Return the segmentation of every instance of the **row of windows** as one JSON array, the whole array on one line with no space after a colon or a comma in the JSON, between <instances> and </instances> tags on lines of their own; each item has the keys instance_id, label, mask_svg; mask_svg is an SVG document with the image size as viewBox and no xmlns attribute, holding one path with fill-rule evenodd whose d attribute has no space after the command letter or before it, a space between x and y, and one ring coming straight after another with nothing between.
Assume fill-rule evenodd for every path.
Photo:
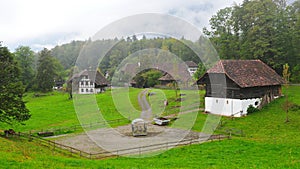
<instances>
[{"instance_id":1,"label":"row of windows","mask_svg":"<svg viewBox=\"0 0 300 169\"><path fill-rule=\"evenodd\" d=\"M93 92L95 90L91 89L90 90L88 89L84 89L86 90L82 89L81 90L82 94L84 92Z\"/></svg>"},{"instance_id":2,"label":"row of windows","mask_svg":"<svg viewBox=\"0 0 300 169\"><path fill-rule=\"evenodd\" d=\"M86 85L90 85L88 84L93 85L93 82L86 81L85 84ZM81 81L81 85L84 85L84 83L85 82Z\"/></svg>"}]
</instances>

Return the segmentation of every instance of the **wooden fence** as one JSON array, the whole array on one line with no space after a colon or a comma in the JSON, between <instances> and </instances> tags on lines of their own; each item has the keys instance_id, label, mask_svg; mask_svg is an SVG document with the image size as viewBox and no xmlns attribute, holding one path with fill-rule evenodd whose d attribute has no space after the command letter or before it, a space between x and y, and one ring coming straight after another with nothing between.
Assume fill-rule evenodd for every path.
<instances>
[{"instance_id":1,"label":"wooden fence","mask_svg":"<svg viewBox=\"0 0 300 169\"><path fill-rule=\"evenodd\" d=\"M67 127L63 127L41 130L33 130L29 131L29 134L36 134L42 132L53 132L55 136L56 135L67 133L71 132L80 131L84 128L85 129L90 129L95 128L104 127L108 125L112 125L121 123L122 122L129 122L131 121L126 118L121 118L123 119L117 119L104 121L100 121L91 123L81 124L80 126L80 124Z\"/></svg>"},{"instance_id":2,"label":"wooden fence","mask_svg":"<svg viewBox=\"0 0 300 169\"><path fill-rule=\"evenodd\" d=\"M20 138L27 139L30 141L34 141L41 145L45 146L49 148L53 151L55 151L69 155L74 157L78 157L90 159L101 159L115 156L126 155L130 155L141 156L146 153L162 150L167 150L172 148L178 146L188 145L201 143L206 141L210 141L226 139L230 139L230 136L220 135L212 135L209 137L205 137L197 139L185 139L180 141L172 142L168 142L143 146L136 147L125 149L121 149L113 151L104 151L97 153L91 153L85 152L76 148L61 144L54 141L45 139L31 134L26 133L22 133L18 132L13 136L17 136Z\"/></svg>"}]
</instances>

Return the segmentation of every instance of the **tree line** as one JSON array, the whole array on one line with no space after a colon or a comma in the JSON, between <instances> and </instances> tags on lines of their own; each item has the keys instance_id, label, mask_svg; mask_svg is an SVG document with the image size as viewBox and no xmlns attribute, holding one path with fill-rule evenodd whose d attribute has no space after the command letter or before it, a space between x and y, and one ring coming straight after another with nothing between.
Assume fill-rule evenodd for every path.
<instances>
[{"instance_id":1,"label":"tree line","mask_svg":"<svg viewBox=\"0 0 300 169\"><path fill-rule=\"evenodd\" d=\"M244 0L242 4L224 8L218 11L210 20L210 25L208 28L204 28L203 32L209 37L222 59L260 59L277 71L277 73L282 74L283 65L287 63L292 71L290 81L300 83L300 0L296 0L291 5L287 5L286 0Z\"/></svg>"},{"instance_id":2,"label":"tree line","mask_svg":"<svg viewBox=\"0 0 300 169\"><path fill-rule=\"evenodd\" d=\"M154 48L168 51L174 54L184 61L193 61L199 64L199 68L196 74L196 78L200 77L205 71L206 67L202 64L199 58L194 51L201 55L202 61L213 64L215 60L209 60L212 59L209 45L204 42L205 37L199 37L198 41L194 42L187 40L183 37L179 40L167 37L165 38L148 38L144 36L140 39L134 36L120 39L113 39L93 41L89 40L83 41L76 41L56 47L50 50L44 49L37 53L33 52L30 47L24 46L18 47L15 52L11 52L0 44L0 60L2 69L0 72L1 105L0 106L0 121L9 123L14 120L23 121L31 117L22 100L22 96L24 92L29 90L43 92L48 92L52 90L56 82L66 80L76 68L75 65L76 59L83 48L87 51L91 50L95 50L100 46L108 46L115 43L117 44L107 52L102 61L98 66L104 75L106 72L111 77L122 60L128 56L138 51L149 48ZM278 75L283 73L283 65L288 64L291 70L290 81L296 83L300 83L300 0L297 0L288 6L285 0L244 0L243 3L234 5L220 10L210 19L209 27L203 29L203 33L208 37L221 59L260 59L277 71ZM152 70L153 71L138 74L145 80L141 83L151 86L161 74ZM83 66L87 68L98 62L97 55L88 59ZM7 104L4 100L10 101L12 104ZM15 107L14 112L10 111Z\"/></svg>"}]
</instances>

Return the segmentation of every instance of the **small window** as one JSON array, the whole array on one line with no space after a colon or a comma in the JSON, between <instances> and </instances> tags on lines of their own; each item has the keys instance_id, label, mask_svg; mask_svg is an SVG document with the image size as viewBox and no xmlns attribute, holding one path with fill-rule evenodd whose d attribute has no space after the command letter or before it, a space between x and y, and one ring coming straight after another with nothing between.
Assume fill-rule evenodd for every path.
<instances>
[{"instance_id":1,"label":"small window","mask_svg":"<svg viewBox=\"0 0 300 169\"><path fill-rule=\"evenodd\" d=\"M218 103L218 100L216 100L216 103Z\"/></svg>"},{"instance_id":2,"label":"small window","mask_svg":"<svg viewBox=\"0 0 300 169\"><path fill-rule=\"evenodd\" d=\"M226 103L229 104L229 101L227 99Z\"/></svg>"},{"instance_id":3,"label":"small window","mask_svg":"<svg viewBox=\"0 0 300 169\"><path fill-rule=\"evenodd\" d=\"M86 81L86 85L89 85L89 83L90 82Z\"/></svg>"},{"instance_id":4,"label":"small window","mask_svg":"<svg viewBox=\"0 0 300 169\"><path fill-rule=\"evenodd\" d=\"M93 85L93 82L90 82L90 85Z\"/></svg>"},{"instance_id":5,"label":"small window","mask_svg":"<svg viewBox=\"0 0 300 169\"><path fill-rule=\"evenodd\" d=\"M81 85L84 85L84 82L82 80Z\"/></svg>"},{"instance_id":6,"label":"small window","mask_svg":"<svg viewBox=\"0 0 300 169\"><path fill-rule=\"evenodd\" d=\"M84 92L84 89L81 89L81 92Z\"/></svg>"},{"instance_id":7,"label":"small window","mask_svg":"<svg viewBox=\"0 0 300 169\"><path fill-rule=\"evenodd\" d=\"M91 92L93 92L93 89L90 89Z\"/></svg>"},{"instance_id":8,"label":"small window","mask_svg":"<svg viewBox=\"0 0 300 169\"><path fill-rule=\"evenodd\" d=\"M88 89L86 89L86 92L88 92Z\"/></svg>"},{"instance_id":9,"label":"small window","mask_svg":"<svg viewBox=\"0 0 300 169\"><path fill-rule=\"evenodd\" d=\"M255 106L258 106L259 102L257 100L255 103Z\"/></svg>"}]
</instances>

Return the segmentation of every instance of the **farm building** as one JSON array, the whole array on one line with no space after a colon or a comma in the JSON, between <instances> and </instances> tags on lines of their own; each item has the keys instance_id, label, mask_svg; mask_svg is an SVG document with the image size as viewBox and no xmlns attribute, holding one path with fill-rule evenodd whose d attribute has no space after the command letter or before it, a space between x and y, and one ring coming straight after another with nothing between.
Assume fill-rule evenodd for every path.
<instances>
[{"instance_id":1,"label":"farm building","mask_svg":"<svg viewBox=\"0 0 300 169\"><path fill-rule=\"evenodd\" d=\"M174 81L179 82L185 86L188 86L189 82L192 81L192 77L193 75L196 71L198 67L198 66L195 62L191 61L185 61L187 62L175 63L170 62L160 63L156 63L145 65L139 62L135 63L128 63L121 68L120 71L121 77L133 77L142 70L151 68L159 70L164 74L159 80L161 83L161 85L166 85L173 82ZM133 87L136 87L134 81L130 80L124 78L124 79L120 78L119 80L129 84Z\"/></svg>"},{"instance_id":2,"label":"farm building","mask_svg":"<svg viewBox=\"0 0 300 169\"><path fill-rule=\"evenodd\" d=\"M209 113L230 116L239 117L247 114L247 108L251 105L257 108L261 108L264 105L270 102L281 95L281 86L285 81L271 68L260 60L221 60L207 71L197 82L197 84L204 84L206 89L205 100L205 111Z\"/></svg>"},{"instance_id":3,"label":"farm building","mask_svg":"<svg viewBox=\"0 0 300 169\"><path fill-rule=\"evenodd\" d=\"M170 75L171 74L165 73L163 77L162 75L162 77L158 79L160 81L161 85L166 85L177 81Z\"/></svg>"},{"instance_id":4,"label":"farm building","mask_svg":"<svg viewBox=\"0 0 300 169\"><path fill-rule=\"evenodd\" d=\"M73 86L73 91L77 91L78 94L90 94L99 93L103 91L109 84L108 80L98 71L84 70L79 73L73 75L68 81L68 83L73 83L72 88Z\"/></svg>"},{"instance_id":5,"label":"farm building","mask_svg":"<svg viewBox=\"0 0 300 169\"><path fill-rule=\"evenodd\" d=\"M195 62L191 61L186 61L185 64L187 65L188 71L189 72L192 77L197 70L198 68L198 66Z\"/></svg>"}]
</instances>

